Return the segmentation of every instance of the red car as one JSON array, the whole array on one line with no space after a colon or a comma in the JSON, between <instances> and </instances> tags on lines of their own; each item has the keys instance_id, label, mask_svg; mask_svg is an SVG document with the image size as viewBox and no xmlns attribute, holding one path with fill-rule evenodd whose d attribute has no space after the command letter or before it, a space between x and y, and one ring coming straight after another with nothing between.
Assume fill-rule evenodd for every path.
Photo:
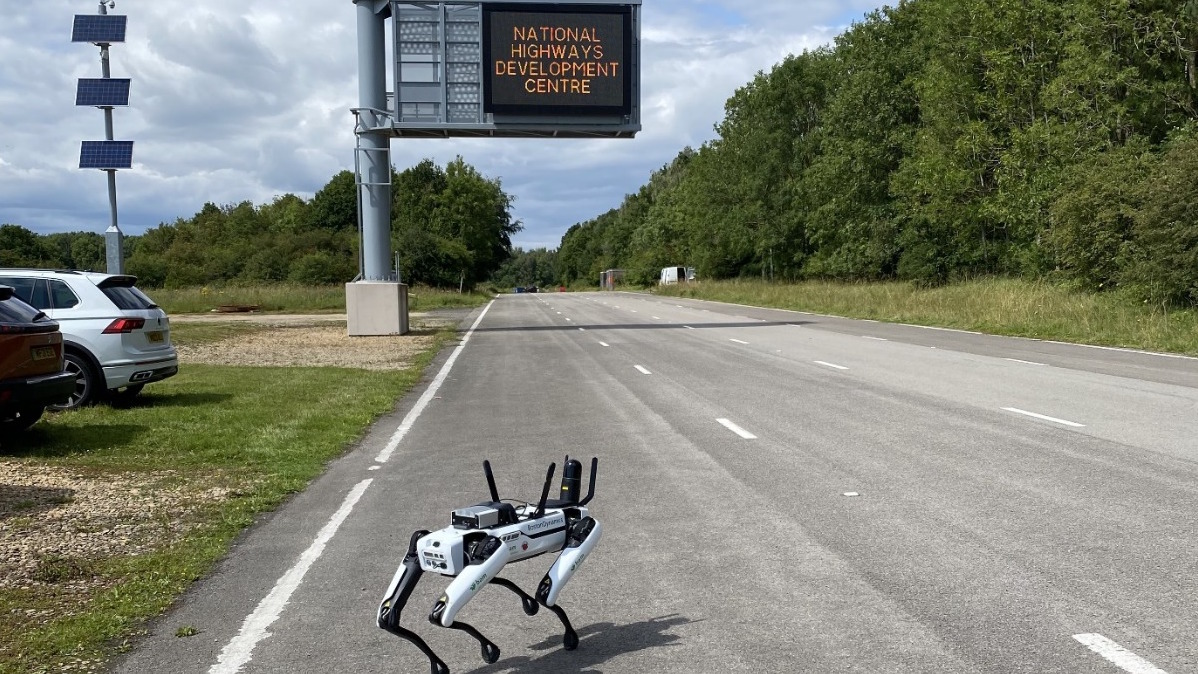
<instances>
[{"instance_id":1,"label":"red car","mask_svg":"<svg viewBox=\"0 0 1198 674\"><path fill-rule=\"evenodd\" d=\"M75 376L64 370L63 340L57 323L51 320L42 312L15 298L12 287L0 285L0 442L29 427L41 417L46 406L65 402L75 390Z\"/></svg>"}]
</instances>

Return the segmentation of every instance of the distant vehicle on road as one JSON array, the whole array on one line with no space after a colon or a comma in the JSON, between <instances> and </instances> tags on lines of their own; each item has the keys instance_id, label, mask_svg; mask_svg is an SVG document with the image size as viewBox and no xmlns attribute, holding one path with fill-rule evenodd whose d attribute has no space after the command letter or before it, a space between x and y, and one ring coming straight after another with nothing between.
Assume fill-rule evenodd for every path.
<instances>
[{"instance_id":1,"label":"distant vehicle on road","mask_svg":"<svg viewBox=\"0 0 1198 674\"><path fill-rule=\"evenodd\" d=\"M63 339L58 325L45 314L20 300L9 286L0 285L0 435L7 436L11 433L27 429L43 415L46 406L65 402L74 390L74 376L64 370Z\"/></svg>"},{"instance_id":2,"label":"distant vehicle on road","mask_svg":"<svg viewBox=\"0 0 1198 674\"><path fill-rule=\"evenodd\" d=\"M134 276L63 270L0 269L0 284L11 286L21 300L46 314L59 324L63 340L65 369L73 374L75 381L74 391L64 403L50 406L55 409L71 409L102 400L126 400L137 395L146 384L166 379L178 373L178 356L170 338L169 320L166 313L137 287Z\"/></svg>"},{"instance_id":3,"label":"distant vehicle on road","mask_svg":"<svg viewBox=\"0 0 1198 674\"><path fill-rule=\"evenodd\" d=\"M672 266L666 267L661 270L659 282L660 285L669 285L694 280L694 267Z\"/></svg>"}]
</instances>

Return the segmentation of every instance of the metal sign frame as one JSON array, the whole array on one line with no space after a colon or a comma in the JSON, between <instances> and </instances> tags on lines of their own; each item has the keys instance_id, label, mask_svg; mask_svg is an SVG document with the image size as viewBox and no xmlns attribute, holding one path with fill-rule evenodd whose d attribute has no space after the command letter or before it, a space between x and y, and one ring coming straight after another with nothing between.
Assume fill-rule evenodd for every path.
<instances>
[{"instance_id":1,"label":"metal sign frame","mask_svg":"<svg viewBox=\"0 0 1198 674\"><path fill-rule=\"evenodd\" d=\"M502 0L498 2L455 0L390 0L390 12L393 23L393 93L388 95L389 133L395 137L435 137L632 138L640 129L640 0ZM624 97L619 106L555 105L495 105L491 103L489 18L492 12L513 12L618 15L624 17L622 55Z\"/></svg>"}]
</instances>

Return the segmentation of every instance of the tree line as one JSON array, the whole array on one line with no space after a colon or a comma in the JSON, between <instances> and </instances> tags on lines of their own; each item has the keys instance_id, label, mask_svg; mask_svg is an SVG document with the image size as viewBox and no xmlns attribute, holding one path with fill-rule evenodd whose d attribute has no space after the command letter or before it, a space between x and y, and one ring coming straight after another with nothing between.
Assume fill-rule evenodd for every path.
<instances>
[{"instance_id":1,"label":"tree line","mask_svg":"<svg viewBox=\"0 0 1198 674\"><path fill-rule=\"evenodd\" d=\"M289 193L260 206L247 202L220 206L207 202L195 216L157 225L140 235L125 237L126 270L147 287L183 287L214 284L298 283L303 284L335 284L351 281L358 273L357 189L353 172L341 171L309 200ZM512 254L511 238L522 226L510 216L512 198L503 191L500 180L487 178L459 157L442 167L427 159L402 172L392 171L393 191L391 238L404 282L442 287L473 287L489 278ZM105 270L105 242L101 234L80 232L38 235L17 224L0 225L0 266Z\"/></svg>"},{"instance_id":2,"label":"tree line","mask_svg":"<svg viewBox=\"0 0 1198 674\"><path fill-rule=\"evenodd\" d=\"M726 103L716 140L682 151L617 208L568 229L553 261L563 280L596 279L604 268L626 268L632 281L651 282L664 265L695 265L700 277L869 280L901 279L929 285L984 275L1054 278L1088 290L1127 288L1149 300L1187 305L1198 302L1198 0L908 0L866 15L827 47L791 56L743 86Z\"/></svg>"}]
</instances>

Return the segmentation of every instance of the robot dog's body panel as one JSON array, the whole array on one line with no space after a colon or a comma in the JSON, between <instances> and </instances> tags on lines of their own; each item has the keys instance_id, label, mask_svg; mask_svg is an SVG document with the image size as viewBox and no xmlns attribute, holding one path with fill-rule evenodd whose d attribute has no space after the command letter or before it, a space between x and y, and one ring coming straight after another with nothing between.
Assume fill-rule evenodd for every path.
<instances>
[{"instance_id":1,"label":"robot dog's body panel","mask_svg":"<svg viewBox=\"0 0 1198 674\"><path fill-rule=\"evenodd\" d=\"M534 615L540 605L552 610L565 626L564 644L568 651L577 646L579 640L563 610L555 604L563 588L598 543L602 528L585 506L593 497L597 459L592 459L590 491L585 499L577 498L582 465L567 458L562 483L562 498L547 509L547 496L554 469L551 463L539 505L515 506L499 501L488 461L483 463L493 501L453 511L450 526L433 532L418 531L413 534L405 558L395 573L379 608L378 626L413 643L429 657L433 674L448 674L448 668L418 635L399 626L400 615L417 582L426 572L454 578L429 613L429 621L436 625L468 632L481 643L483 659L490 664L498 660L500 649L468 624L455 622L458 612L490 582L507 588L521 597L525 614ZM540 583L533 597L499 574L505 565L559 550L559 555Z\"/></svg>"}]
</instances>

